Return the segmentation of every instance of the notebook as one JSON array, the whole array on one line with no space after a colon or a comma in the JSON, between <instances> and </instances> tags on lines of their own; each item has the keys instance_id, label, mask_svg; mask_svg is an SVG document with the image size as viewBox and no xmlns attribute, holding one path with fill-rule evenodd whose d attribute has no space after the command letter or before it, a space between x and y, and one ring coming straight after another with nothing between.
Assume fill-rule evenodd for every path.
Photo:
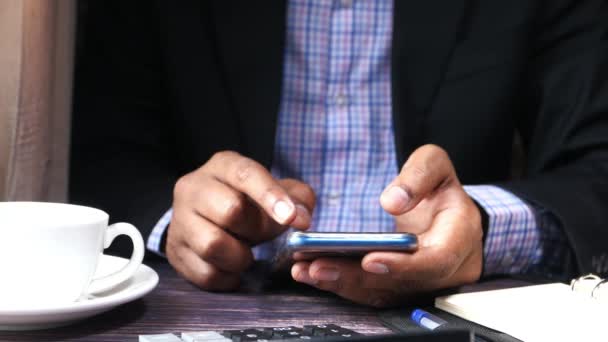
<instances>
[{"instance_id":1,"label":"notebook","mask_svg":"<svg viewBox=\"0 0 608 342\"><path fill-rule=\"evenodd\" d=\"M487 327L507 334L526 342L565 341L608 341L608 281L595 276L590 275L574 280L571 284L555 283L514 288L459 294L435 298L435 307Z\"/></svg>"}]
</instances>

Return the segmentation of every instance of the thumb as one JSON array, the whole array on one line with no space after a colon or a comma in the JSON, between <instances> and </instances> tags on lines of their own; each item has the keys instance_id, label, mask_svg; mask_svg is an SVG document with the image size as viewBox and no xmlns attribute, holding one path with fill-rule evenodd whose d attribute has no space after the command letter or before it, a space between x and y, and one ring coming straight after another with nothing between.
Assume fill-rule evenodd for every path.
<instances>
[{"instance_id":1,"label":"thumb","mask_svg":"<svg viewBox=\"0 0 608 342\"><path fill-rule=\"evenodd\" d=\"M451 161L446 151L435 145L424 145L413 152L404 165L400 173L385 189L381 195L380 202L385 211L393 215L401 215L415 207L423 199L433 193L436 189L453 181L458 181Z\"/></svg>"},{"instance_id":2,"label":"thumb","mask_svg":"<svg viewBox=\"0 0 608 342\"><path fill-rule=\"evenodd\" d=\"M292 200L293 200L296 207L296 217L290 224L293 228L305 229L309 228L312 220L312 214L316 204L316 196L314 191L311 186L301 181L293 179L282 179L278 181L286 191Z\"/></svg>"}]
</instances>

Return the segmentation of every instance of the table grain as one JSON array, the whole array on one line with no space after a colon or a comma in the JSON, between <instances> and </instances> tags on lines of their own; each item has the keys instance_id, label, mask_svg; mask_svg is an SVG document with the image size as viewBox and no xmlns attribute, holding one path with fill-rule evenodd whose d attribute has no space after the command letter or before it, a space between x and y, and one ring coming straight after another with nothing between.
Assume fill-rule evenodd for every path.
<instances>
[{"instance_id":1,"label":"table grain","mask_svg":"<svg viewBox=\"0 0 608 342\"><path fill-rule=\"evenodd\" d=\"M171 332L236 329L252 327L266 327L330 323L335 323L365 334L377 334L391 332L379 322L376 309L354 304L332 295L287 282L282 282L270 288L262 283L267 276L252 273L241 291L227 293L214 293L202 291L180 277L165 261L147 261L147 264L160 275L160 282L156 289L143 298L123 305L105 313L65 327L36 331L0 332L0 341L95 341L122 342L137 341L140 334L154 334Z\"/></svg>"}]
</instances>

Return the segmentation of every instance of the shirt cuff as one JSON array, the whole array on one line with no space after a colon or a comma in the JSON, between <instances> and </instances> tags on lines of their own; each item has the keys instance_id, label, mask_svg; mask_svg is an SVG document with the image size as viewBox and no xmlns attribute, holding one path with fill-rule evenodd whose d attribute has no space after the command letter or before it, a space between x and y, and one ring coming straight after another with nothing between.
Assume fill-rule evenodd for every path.
<instances>
[{"instance_id":1,"label":"shirt cuff","mask_svg":"<svg viewBox=\"0 0 608 342\"><path fill-rule=\"evenodd\" d=\"M542 261L543 249L540 228L537 223L535 212L530 206L515 195L499 187L490 185L464 186L465 191L488 213L488 228L484 246L484 276L498 274L519 274L524 273L532 266L538 265Z\"/></svg>"},{"instance_id":2,"label":"shirt cuff","mask_svg":"<svg viewBox=\"0 0 608 342\"><path fill-rule=\"evenodd\" d=\"M158 255L165 257L165 255L162 251L162 243L163 237L171 221L172 217L173 210L169 209L159 220L154 227L151 232L147 240L146 246L148 250Z\"/></svg>"}]
</instances>

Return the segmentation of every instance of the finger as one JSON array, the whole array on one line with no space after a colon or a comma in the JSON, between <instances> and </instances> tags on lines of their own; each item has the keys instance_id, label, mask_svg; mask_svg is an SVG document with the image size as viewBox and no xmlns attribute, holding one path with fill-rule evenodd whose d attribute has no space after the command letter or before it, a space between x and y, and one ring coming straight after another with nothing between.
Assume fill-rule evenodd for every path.
<instances>
[{"instance_id":1,"label":"finger","mask_svg":"<svg viewBox=\"0 0 608 342\"><path fill-rule=\"evenodd\" d=\"M291 272L292 278L297 281L313 286L316 286L318 283L318 281L312 278L309 273L310 262L306 262L300 261L292 265Z\"/></svg>"},{"instance_id":2,"label":"finger","mask_svg":"<svg viewBox=\"0 0 608 342\"><path fill-rule=\"evenodd\" d=\"M452 277L462 263L465 258L473 249L471 238L468 234L469 229L466 222L447 212L436 217L429 232L419 236L420 246L418 250L412 253L380 252L373 252L366 255L361 263L364 270L371 273L393 275L403 280L420 281L420 287L427 289L434 289L437 285Z\"/></svg>"},{"instance_id":3,"label":"finger","mask_svg":"<svg viewBox=\"0 0 608 342\"><path fill-rule=\"evenodd\" d=\"M287 192L291 198L295 202L297 213L296 218L291 222L290 226L295 228L302 229L309 228L313 217L311 216L316 204L316 196L313 189L308 184L292 179L281 179L279 182Z\"/></svg>"},{"instance_id":4,"label":"finger","mask_svg":"<svg viewBox=\"0 0 608 342\"><path fill-rule=\"evenodd\" d=\"M316 287L323 290L332 292L340 296L358 303L379 307L383 307L395 302L399 296L397 289L397 285L394 280L385 275L379 275L366 272L362 269L359 260L340 258L320 258L312 262L309 267L309 277L316 283Z\"/></svg>"},{"instance_id":5,"label":"finger","mask_svg":"<svg viewBox=\"0 0 608 342\"><path fill-rule=\"evenodd\" d=\"M194 181L198 190L190 197L188 205L192 206L197 214L203 217L215 225L231 232L235 236L249 243L254 244L270 239L281 233L284 228L272 229L275 228L264 224L261 215L267 215L261 213L259 208L249 200L246 196L214 178L202 175L197 177Z\"/></svg>"},{"instance_id":6,"label":"finger","mask_svg":"<svg viewBox=\"0 0 608 342\"><path fill-rule=\"evenodd\" d=\"M297 202L307 208L311 213L314 209L316 204L316 196L314 191L311 186L303 182L293 179L282 179L278 181L282 186L288 193L293 200L297 200Z\"/></svg>"},{"instance_id":7,"label":"finger","mask_svg":"<svg viewBox=\"0 0 608 342\"><path fill-rule=\"evenodd\" d=\"M240 273L249 267L253 261L251 249L241 241L227 233L227 232L201 217L194 215L176 215L177 222L174 222L183 226L183 233L185 244L200 258L213 265L223 271L231 273Z\"/></svg>"},{"instance_id":8,"label":"finger","mask_svg":"<svg viewBox=\"0 0 608 342\"><path fill-rule=\"evenodd\" d=\"M172 251L173 256L170 260L172 265L176 270L182 276L204 290L215 291L226 291L236 289L240 283L240 278L239 274L223 272L212 265L204 261L191 250L184 246Z\"/></svg>"},{"instance_id":9,"label":"finger","mask_svg":"<svg viewBox=\"0 0 608 342\"><path fill-rule=\"evenodd\" d=\"M411 282L410 287L420 290L431 290L436 289L439 283L453 275L454 272L457 268L457 262L455 257L444 252L437 247L428 247L419 250L411 255L405 253L387 252L376 252L368 254L362 262L362 267L365 271L370 273L391 275L399 278L404 282Z\"/></svg>"},{"instance_id":10,"label":"finger","mask_svg":"<svg viewBox=\"0 0 608 342\"><path fill-rule=\"evenodd\" d=\"M291 227L302 230L308 229L310 226L312 221L312 217L309 211L305 206L298 204L296 204L296 213L297 211L296 218L291 222L290 227Z\"/></svg>"},{"instance_id":11,"label":"finger","mask_svg":"<svg viewBox=\"0 0 608 342\"><path fill-rule=\"evenodd\" d=\"M202 167L207 170L216 178L239 192L243 193L252 199L256 203L270 216L278 223L282 225L288 225L296 218L296 209L294 204L287 193L282 187L263 166L251 159L240 155L238 153L226 151L217 153Z\"/></svg>"},{"instance_id":12,"label":"finger","mask_svg":"<svg viewBox=\"0 0 608 342\"><path fill-rule=\"evenodd\" d=\"M412 154L404 165L400 173L393 182L386 187L380 198L381 205L388 212L393 215L399 215L404 213L415 207L419 202L438 188L451 182L457 180L454 169L447 153L442 149L435 145L426 145L419 148Z\"/></svg>"}]
</instances>

